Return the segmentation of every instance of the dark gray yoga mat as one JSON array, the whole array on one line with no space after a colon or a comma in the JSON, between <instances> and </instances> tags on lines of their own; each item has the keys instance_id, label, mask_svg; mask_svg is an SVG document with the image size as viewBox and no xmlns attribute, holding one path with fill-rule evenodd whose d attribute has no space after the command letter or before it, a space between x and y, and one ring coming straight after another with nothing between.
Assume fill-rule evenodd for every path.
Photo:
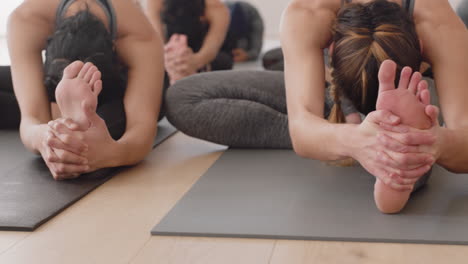
<instances>
[{"instance_id":1,"label":"dark gray yoga mat","mask_svg":"<svg viewBox=\"0 0 468 264\"><path fill-rule=\"evenodd\" d=\"M416 243L453 244L468 244L468 175L458 175L450 173L439 167L435 167L427 185L413 194L406 208L399 215L383 215L376 209L373 199L373 186L375 178L359 167L334 167L318 161L302 159L289 150L240 150L234 149L226 152L176 205L152 231L153 235L256 238L345 241Z\"/></svg>"},{"instance_id":2,"label":"dark gray yoga mat","mask_svg":"<svg viewBox=\"0 0 468 264\"><path fill-rule=\"evenodd\" d=\"M82 176L78 179L65 181L54 181L42 159L27 151L22 144L17 131L0 131L0 230L15 231L32 231L45 222L108 180L122 168L112 168L104 169ZM176 132L176 129L165 120L159 123L159 130L154 147Z\"/></svg>"}]
</instances>

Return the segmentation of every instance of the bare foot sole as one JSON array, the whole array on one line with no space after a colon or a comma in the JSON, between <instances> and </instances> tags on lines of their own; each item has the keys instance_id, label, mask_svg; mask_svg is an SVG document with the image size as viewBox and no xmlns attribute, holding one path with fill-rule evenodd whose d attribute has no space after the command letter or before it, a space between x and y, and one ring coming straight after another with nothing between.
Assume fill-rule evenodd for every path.
<instances>
[{"instance_id":1,"label":"bare foot sole","mask_svg":"<svg viewBox=\"0 0 468 264\"><path fill-rule=\"evenodd\" d=\"M97 105L97 98L102 88L101 74L95 66L90 63L83 64L81 61L75 61L65 68L62 79L58 85L55 93L58 106L62 117L71 119L78 125L78 129L84 131L90 127L90 123L86 113L96 111Z\"/></svg>"},{"instance_id":2,"label":"bare foot sole","mask_svg":"<svg viewBox=\"0 0 468 264\"><path fill-rule=\"evenodd\" d=\"M421 74L417 72L413 74L411 68L406 67L402 70L398 89L395 89L394 81L396 70L396 64L391 61L384 61L381 66L379 73L379 93L376 108L378 110L388 110L400 117L403 124L422 129L427 129L431 127L431 119L425 114L425 107L429 104L430 96L427 86L427 82L423 81ZM411 191L397 191L384 184L381 180L377 179L374 188L374 197L376 205L381 212L386 213L397 213L401 211L408 201Z\"/></svg>"}]
</instances>

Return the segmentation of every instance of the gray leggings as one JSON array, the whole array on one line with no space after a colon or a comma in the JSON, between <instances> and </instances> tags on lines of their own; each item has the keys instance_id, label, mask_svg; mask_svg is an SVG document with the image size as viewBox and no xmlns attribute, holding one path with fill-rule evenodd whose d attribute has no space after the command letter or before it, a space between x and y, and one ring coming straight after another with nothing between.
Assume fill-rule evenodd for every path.
<instances>
[{"instance_id":1,"label":"gray leggings","mask_svg":"<svg viewBox=\"0 0 468 264\"><path fill-rule=\"evenodd\" d=\"M292 148L288 127L288 123L283 72L247 71L220 71L216 72L198 74L179 81L169 88L166 98L167 116L170 122L181 131L190 136L236 148L271 148L288 149Z\"/></svg>"}]
</instances>

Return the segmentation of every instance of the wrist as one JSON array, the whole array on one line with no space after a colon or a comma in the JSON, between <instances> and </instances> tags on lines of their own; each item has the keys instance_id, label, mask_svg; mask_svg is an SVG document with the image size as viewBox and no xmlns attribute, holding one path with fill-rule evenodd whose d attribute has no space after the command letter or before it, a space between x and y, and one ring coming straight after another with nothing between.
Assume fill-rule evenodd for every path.
<instances>
[{"instance_id":1,"label":"wrist","mask_svg":"<svg viewBox=\"0 0 468 264\"><path fill-rule=\"evenodd\" d=\"M451 153L450 150L453 145L453 141L456 140L457 134L453 131L449 129L444 127L440 127L439 129L438 138L436 142L436 147L434 155L435 155L436 161L438 163L444 164L446 161L450 161L451 158L443 154L446 153ZM449 151L446 150L448 149Z\"/></svg>"},{"instance_id":2,"label":"wrist","mask_svg":"<svg viewBox=\"0 0 468 264\"><path fill-rule=\"evenodd\" d=\"M100 162L98 162L97 167L102 168L117 167L122 165L122 155L126 153L122 150L122 148L118 142L114 140L113 140L109 142L108 146L106 146L106 152L105 150L106 155L102 158Z\"/></svg>"},{"instance_id":3,"label":"wrist","mask_svg":"<svg viewBox=\"0 0 468 264\"><path fill-rule=\"evenodd\" d=\"M192 58L193 60L193 64L194 66L196 71L197 71L204 67L207 63L204 63L202 59L202 56L198 53L194 53Z\"/></svg>"},{"instance_id":4,"label":"wrist","mask_svg":"<svg viewBox=\"0 0 468 264\"><path fill-rule=\"evenodd\" d=\"M23 125L22 123L20 130L20 136L23 143L26 148L33 153L40 154L43 149L44 145L44 141L46 140L47 134L47 128L48 128L47 124L35 124Z\"/></svg>"},{"instance_id":5,"label":"wrist","mask_svg":"<svg viewBox=\"0 0 468 264\"><path fill-rule=\"evenodd\" d=\"M339 147L339 155L342 156L342 159L347 158L352 158L357 160L356 156L357 150L361 149L363 140L362 133L359 128L359 125L355 124L341 124L342 129L337 130L340 149Z\"/></svg>"}]
</instances>

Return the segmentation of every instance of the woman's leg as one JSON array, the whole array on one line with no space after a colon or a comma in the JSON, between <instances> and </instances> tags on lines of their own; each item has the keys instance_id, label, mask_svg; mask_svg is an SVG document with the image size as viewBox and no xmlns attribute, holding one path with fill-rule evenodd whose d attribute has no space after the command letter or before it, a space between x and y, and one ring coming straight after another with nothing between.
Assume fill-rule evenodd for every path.
<instances>
[{"instance_id":1,"label":"woman's leg","mask_svg":"<svg viewBox=\"0 0 468 264\"><path fill-rule=\"evenodd\" d=\"M20 110L16 98L14 94L13 86L11 76L11 71L9 66L0 66L0 129L18 129L20 124L21 118Z\"/></svg>"},{"instance_id":2,"label":"woman's leg","mask_svg":"<svg viewBox=\"0 0 468 264\"><path fill-rule=\"evenodd\" d=\"M167 116L170 122L183 132L191 136L236 148L292 148L288 129L288 125L283 72L247 71L221 71L217 72L198 74L176 82L167 92Z\"/></svg>"}]
</instances>

